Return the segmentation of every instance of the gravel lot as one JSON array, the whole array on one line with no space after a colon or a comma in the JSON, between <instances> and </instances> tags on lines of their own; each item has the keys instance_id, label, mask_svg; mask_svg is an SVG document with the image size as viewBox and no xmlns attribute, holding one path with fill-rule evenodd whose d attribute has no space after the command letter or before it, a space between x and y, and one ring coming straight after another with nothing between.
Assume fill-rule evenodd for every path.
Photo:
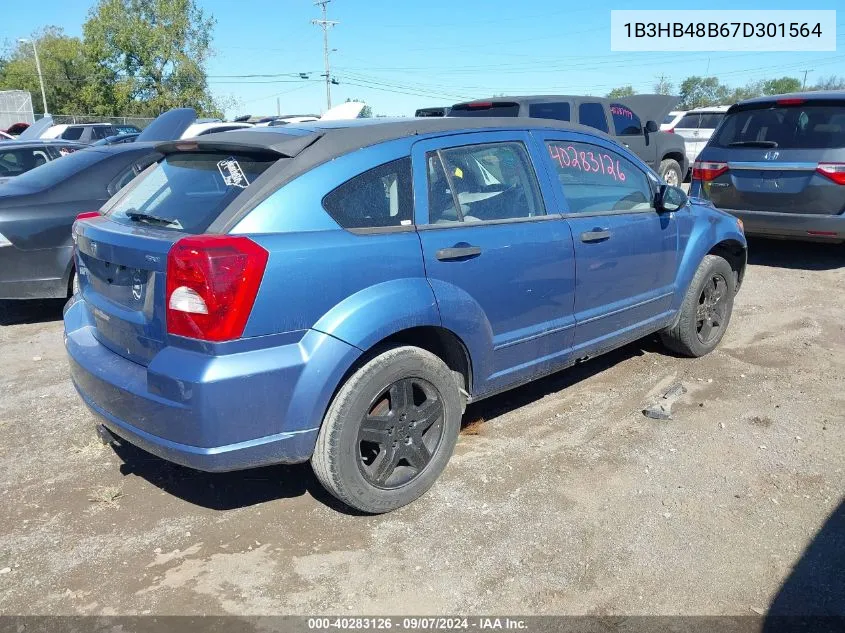
<instances>
[{"instance_id":1,"label":"gravel lot","mask_svg":"<svg viewBox=\"0 0 845 633\"><path fill-rule=\"evenodd\" d=\"M845 614L845 511L842 506L845 474L845 247L752 241L751 262L727 336L715 353L698 360L674 358L648 339L552 377L470 407L453 462L429 494L405 509L378 517L349 515L321 490L307 464L212 476L173 466L130 447L113 450L96 442L92 421L68 380L62 338L61 303L0 303L0 613L9 614L525 613L612 614L765 614L774 599L782 607ZM673 420L649 420L640 411L678 380L688 389L673 406Z\"/></svg>"}]
</instances>

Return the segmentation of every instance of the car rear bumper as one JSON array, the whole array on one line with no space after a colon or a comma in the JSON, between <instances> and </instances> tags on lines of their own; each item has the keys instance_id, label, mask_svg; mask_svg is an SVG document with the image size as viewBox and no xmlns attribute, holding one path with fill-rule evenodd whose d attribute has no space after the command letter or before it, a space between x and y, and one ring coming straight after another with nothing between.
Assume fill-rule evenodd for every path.
<instances>
[{"instance_id":1,"label":"car rear bumper","mask_svg":"<svg viewBox=\"0 0 845 633\"><path fill-rule=\"evenodd\" d=\"M314 448L321 418L334 387L316 383L315 376L324 382L342 374L344 365L358 351L341 341L317 332L305 331L298 342L226 355L214 356L171 346L165 347L146 367L126 359L99 343L84 300L70 302L65 313L65 344L69 355L71 377L84 402L104 426L115 435L163 459L203 471L228 471L280 463L296 463L308 460Z\"/></svg>"},{"instance_id":2,"label":"car rear bumper","mask_svg":"<svg viewBox=\"0 0 845 633\"><path fill-rule=\"evenodd\" d=\"M741 219L744 225L745 234L790 239L820 241L845 241L845 215L827 215L771 212L729 209L721 209Z\"/></svg>"}]
</instances>

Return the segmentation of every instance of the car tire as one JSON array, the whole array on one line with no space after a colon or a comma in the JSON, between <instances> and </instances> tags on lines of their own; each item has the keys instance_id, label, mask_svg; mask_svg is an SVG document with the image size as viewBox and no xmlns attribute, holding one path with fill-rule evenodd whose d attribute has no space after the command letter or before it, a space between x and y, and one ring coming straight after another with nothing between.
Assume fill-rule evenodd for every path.
<instances>
[{"instance_id":1,"label":"car tire","mask_svg":"<svg viewBox=\"0 0 845 633\"><path fill-rule=\"evenodd\" d=\"M692 357L700 357L712 351L719 344L729 324L736 290L736 275L730 265L724 258L714 255L707 255L702 260L689 286L676 321L673 325L659 334L665 346L676 353Z\"/></svg>"},{"instance_id":2,"label":"car tire","mask_svg":"<svg viewBox=\"0 0 845 633\"><path fill-rule=\"evenodd\" d=\"M673 159L665 159L660 162L659 172L660 176L667 184L678 187L680 186L684 179L679 163Z\"/></svg>"},{"instance_id":3,"label":"car tire","mask_svg":"<svg viewBox=\"0 0 845 633\"><path fill-rule=\"evenodd\" d=\"M376 514L391 511L414 501L429 489L444 469L453 452L460 428L463 407L459 389L452 372L442 360L428 351L412 346L398 346L381 350L360 366L341 386L331 402L320 429L311 463L318 480L330 493L348 506L363 512Z\"/></svg>"}]
</instances>

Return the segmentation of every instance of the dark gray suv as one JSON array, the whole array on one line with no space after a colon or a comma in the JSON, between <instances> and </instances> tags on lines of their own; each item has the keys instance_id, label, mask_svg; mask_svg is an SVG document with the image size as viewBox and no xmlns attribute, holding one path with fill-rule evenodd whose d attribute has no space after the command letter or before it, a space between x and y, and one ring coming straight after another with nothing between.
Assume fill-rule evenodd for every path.
<instances>
[{"instance_id":1,"label":"dark gray suv","mask_svg":"<svg viewBox=\"0 0 845 633\"><path fill-rule=\"evenodd\" d=\"M845 240L845 91L788 94L751 99L732 106L694 164L691 195L709 199L715 206L743 219L746 233L781 238L840 242Z\"/></svg>"},{"instance_id":2,"label":"dark gray suv","mask_svg":"<svg viewBox=\"0 0 845 633\"><path fill-rule=\"evenodd\" d=\"M536 96L506 96L457 104L451 107L448 116L455 117L510 117L521 116L579 123L603 132L634 153L659 174L668 185L679 186L687 173L688 167L684 139L678 135L659 131L659 123L679 101L678 97L663 95L638 95L616 99L587 96L559 95L540 95Z\"/></svg>"}]
</instances>

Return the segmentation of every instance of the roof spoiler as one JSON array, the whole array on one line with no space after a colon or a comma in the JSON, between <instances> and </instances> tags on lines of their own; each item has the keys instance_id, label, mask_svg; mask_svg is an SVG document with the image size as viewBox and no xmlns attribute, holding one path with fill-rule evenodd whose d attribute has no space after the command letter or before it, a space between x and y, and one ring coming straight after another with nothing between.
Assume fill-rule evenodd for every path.
<instances>
[{"instance_id":1,"label":"roof spoiler","mask_svg":"<svg viewBox=\"0 0 845 633\"><path fill-rule=\"evenodd\" d=\"M322 133L317 132L300 135L290 135L273 132L247 132L230 131L220 133L210 134L190 139L164 142L156 145L156 150L166 155L184 152L212 152L258 154L270 155L279 158L293 158L322 137Z\"/></svg>"}]
</instances>

